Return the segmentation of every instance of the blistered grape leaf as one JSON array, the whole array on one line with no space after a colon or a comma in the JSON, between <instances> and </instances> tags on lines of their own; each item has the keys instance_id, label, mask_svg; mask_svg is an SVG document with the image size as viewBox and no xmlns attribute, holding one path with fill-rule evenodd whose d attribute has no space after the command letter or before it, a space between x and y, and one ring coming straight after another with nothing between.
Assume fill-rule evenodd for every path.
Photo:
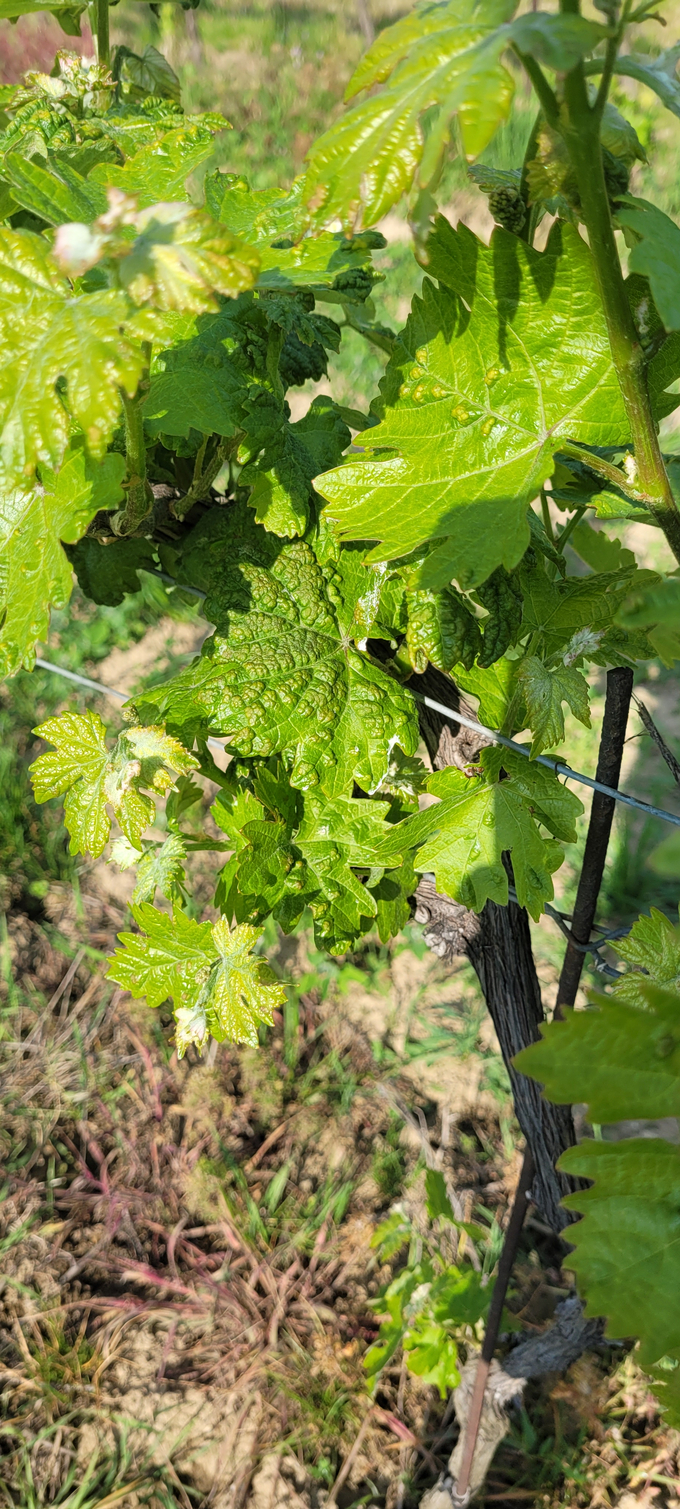
<instances>
[{"instance_id":1,"label":"blistered grape leaf","mask_svg":"<svg viewBox=\"0 0 680 1509\"><path fill-rule=\"evenodd\" d=\"M644 1010L615 997L595 996L596 1010L569 1012L564 1021L541 1025L542 1041L522 1051L514 1063L543 1084L548 1098L560 1104L586 1102L590 1121L606 1124L623 1119L652 1118L680 1115L680 996L649 981L640 983L639 991Z\"/></svg>"},{"instance_id":2,"label":"blistered grape leaf","mask_svg":"<svg viewBox=\"0 0 680 1509\"><path fill-rule=\"evenodd\" d=\"M415 857L415 867L420 873L434 871L437 889L478 913L489 898L504 906L508 899L508 878L501 858L505 851L511 854L518 900L537 921L545 903L554 897L551 875L563 861L563 851L556 841L542 837L530 804L512 777L503 781L489 781L449 769L431 776L427 788L442 800L402 824L399 838L423 845Z\"/></svg>"},{"instance_id":3,"label":"blistered grape leaf","mask_svg":"<svg viewBox=\"0 0 680 1509\"><path fill-rule=\"evenodd\" d=\"M40 755L30 768L36 802L42 802L65 793L64 814L72 853L89 853L96 858L103 852L112 825L107 808L111 807L125 837L137 848L141 848L141 835L155 818L155 801L142 787L164 794L174 785L174 777L197 767L199 761L160 727L128 728L120 735L112 751L107 748L105 726L97 714L89 710L84 714L66 713L37 727L33 732L55 745L55 751Z\"/></svg>"},{"instance_id":4,"label":"blistered grape leaf","mask_svg":"<svg viewBox=\"0 0 680 1509\"><path fill-rule=\"evenodd\" d=\"M122 499L122 480L125 468L124 457L111 453L95 464L80 446L69 450L57 475L44 471L41 488L0 491L0 677L13 674L23 666L30 669L34 662L36 641L47 636L50 606L64 607L72 590L72 572L60 541L76 541L99 509L115 507Z\"/></svg>"},{"instance_id":5,"label":"blistered grape leaf","mask_svg":"<svg viewBox=\"0 0 680 1509\"><path fill-rule=\"evenodd\" d=\"M417 173L421 186L435 179L451 136L452 118L456 117L467 157L478 156L509 112L514 92L514 80L501 58L511 43L562 70L594 48L604 29L577 16L526 15L513 22L514 0L452 0L438 5L422 3L395 24L382 30L352 78L346 98L390 80L380 93L353 107L317 141L309 153L304 198L318 226L338 218L345 227L376 223L411 185ZM421 121L428 111L427 138Z\"/></svg>"},{"instance_id":6,"label":"blistered grape leaf","mask_svg":"<svg viewBox=\"0 0 680 1509\"><path fill-rule=\"evenodd\" d=\"M204 644L200 656L174 679L134 700L137 707L155 719L158 709L173 727L185 725L222 734L241 755L267 756L284 751L293 756L291 783L302 789L320 786L329 797L351 792L354 780L367 792L376 788L388 768L390 747L397 741L407 755L414 754L418 743L417 721L412 697L367 654L356 649L341 631L323 572L309 544L298 540L284 544L249 520L247 512L234 507L208 515L188 543L184 565L189 581L198 573L207 596L205 612L218 631Z\"/></svg>"},{"instance_id":7,"label":"blistered grape leaf","mask_svg":"<svg viewBox=\"0 0 680 1509\"><path fill-rule=\"evenodd\" d=\"M98 604L116 606L123 602L126 595L138 592L140 587L138 572L142 570L152 571L154 567L153 546L146 539L138 537L123 538L104 543L90 536L80 540L68 550L69 560L77 576L79 585L86 596ZM123 466L123 458L112 452L105 461L118 461Z\"/></svg>"},{"instance_id":8,"label":"blistered grape leaf","mask_svg":"<svg viewBox=\"0 0 680 1509\"><path fill-rule=\"evenodd\" d=\"M104 187L112 186L135 198L140 209L168 202L187 201L187 178L214 156L215 146L213 136L199 126L191 124L166 132L160 140L143 146L122 164L104 163L94 167L88 181Z\"/></svg>"},{"instance_id":9,"label":"blistered grape leaf","mask_svg":"<svg viewBox=\"0 0 680 1509\"><path fill-rule=\"evenodd\" d=\"M643 199L627 194L617 205L616 216L617 223L630 233L629 267L631 272L638 273L648 278L656 306L667 330L680 330L680 281L678 277L678 259L680 255L680 229L660 208Z\"/></svg>"},{"instance_id":10,"label":"blistered grape leaf","mask_svg":"<svg viewBox=\"0 0 680 1509\"><path fill-rule=\"evenodd\" d=\"M259 266L258 253L209 218L206 214L185 204L157 204L137 217L138 234L129 252L119 262L120 281L136 304L152 303L156 309L196 313L218 310L214 293L232 298L254 284Z\"/></svg>"},{"instance_id":11,"label":"blistered grape leaf","mask_svg":"<svg viewBox=\"0 0 680 1509\"><path fill-rule=\"evenodd\" d=\"M478 623L462 597L452 588L446 587L437 592L414 589L406 594L408 618L406 644L411 664L418 673L424 672L428 662L446 673L459 663L469 669L482 647L482 638Z\"/></svg>"},{"instance_id":12,"label":"blistered grape leaf","mask_svg":"<svg viewBox=\"0 0 680 1509\"><path fill-rule=\"evenodd\" d=\"M590 727L589 692L588 684L582 673L574 668L561 665L549 669L537 656L528 656L521 661L516 684L521 690L527 708L528 724L533 734L531 752L532 759L547 748L555 748L562 742L565 733L563 703L567 703L574 716L586 727Z\"/></svg>"},{"instance_id":13,"label":"blistered grape leaf","mask_svg":"<svg viewBox=\"0 0 680 1509\"><path fill-rule=\"evenodd\" d=\"M278 189L252 190L243 178L232 183L225 174L206 181L206 202L211 214L259 251L261 264L259 286L265 289L311 287L321 292L332 289L339 294L351 295L353 289L363 300L370 291L373 278L367 271L372 251L385 246L384 237L376 231L350 239L337 232L302 237L305 219L302 197L304 178L297 179L286 195Z\"/></svg>"},{"instance_id":14,"label":"blistered grape leaf","mask_svg":"<svg viewBox=\"0 0 680 1509\"><path fill-rule=\"evenodd\" d=\"M4 355L0 369L0 456L8 474L18 482L32 474L38 461L58 467L68 444L73 419L81 427L91 454L101 458L116 426L121 408L120 388L133 396L145 363L140 347L129 342L123 331L128 310L126 295L116 290L105 290L74 297L70 283L59 274L45 242L33 232L0 228L0 338Z\"/></svg>"},{"instance_id":15,"label":"blistered grape leaf","mask_svg":"<svg viewBox=\"0 0 680 1509\"><path fill-rule=\"evenodd\" d=\"M507 649L515 644L520 636L522 617L522 596L517 575L508 573L503 567L499 567L476 592L476 597L488 614L480 626L483 632L483 645L478 658L478 665L483 669L490 667L502 657ZM530 509L527 516L530 521L537 518Z\"/></svg>"},{"instance_id":16,"label":"blistered grape leaf","mask_svg":"<svg viewBox=\"0 0 680 1509\"><path fill-rule=\"evenodd\" d=\"M439 542L422 564L419 584L437 587L455 577L463 588L481 583L498 566L515 567L528 545L527 503L552 471L560 435L577 434L588 445L624 444L629 427L613 364L589 250L572 226L555 226L546 251L539 254L508 233L496 228L488 249L463 225L456 231L440 216L428 243L429 271L440 280L438 287L427 279L396 345L383 382L384 420L364 436L365 452L315 481L342 538L379 539L371 559L391 559L431 539Z\"/></svg>"}]
</instances>

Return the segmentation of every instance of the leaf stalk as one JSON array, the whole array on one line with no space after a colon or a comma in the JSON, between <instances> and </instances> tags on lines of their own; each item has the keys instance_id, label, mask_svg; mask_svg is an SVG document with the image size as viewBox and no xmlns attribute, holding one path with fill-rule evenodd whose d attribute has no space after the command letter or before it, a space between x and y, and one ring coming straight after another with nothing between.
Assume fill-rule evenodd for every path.
<instances>
[{"instance_id":1,"label":"leaf stalk","mask_svg":"<svg viewBox=\"0 0 680 1509\"><path fill-rule=\"evenodd\" d=\"M600 92L595 106L590 104L584 66L580 64L564 78L564 105L560 115L560 130L566 145L577 182L583 220L586 227L607 327L611 351L630 427L638 474L639 488L647 505L662 529L676 558L680 563L680 516L664 465L646 381L646 360L635 329L619 258L605 179L600 138L600 120L605 101ZM561 10L574 14L574 0L562 0ZM605 71L609 78L614 67L612 59Z\"/></svg>"}]
</instances>

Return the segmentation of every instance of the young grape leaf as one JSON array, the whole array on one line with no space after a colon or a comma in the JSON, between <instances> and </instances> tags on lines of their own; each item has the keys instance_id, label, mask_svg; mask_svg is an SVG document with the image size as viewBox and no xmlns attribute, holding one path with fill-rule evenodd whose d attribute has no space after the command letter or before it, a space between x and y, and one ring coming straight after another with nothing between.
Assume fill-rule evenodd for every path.
<instances>
[{"instance_id":1,"label":"young grape leaf","mask_svg":"<svg viewBox=\"0 0 680 1509\"><path fill-rule=\"evenodd\" d=\"M128 728L120 735L111 753L106 746L106 727L97 714L89 710L84 714L66 713L37 727L33 732L55 745L55 751L41 755L30 768L36 802L42 802L65 793L64 814L72 853L89 853L96 858L103 852L111 827L107 806L111 806L124 835L137 849L141 848L141 835L155 817L155 801L141 790L142 786L164 794L174 785L174 775L187 773L198 765L198 760L160 727Z\"/></svg>"},{"instance_id":2,"label":"young grape leaf","mask_svg":"<svg viewBox=\"0 0 680 1509\"><path fill-rule=\"evenodd\" d=\"M603 28L578 16L525 15L512 22L515 0L450 0L440 4L419 3L408 15L381 31L350 82L346 98L391 79L386 89L353 108L318 139L309 154L304 198L318 227L339 218L345 228L376 223L411 185L416 174L423 187L435 180L451 135L452 118L456 116L466 156L478 156L509 112L514 92L514 79L500 58L512 43L562 71L592 49L605 34ZM426 140L422 124L426 111L429 119Z\"/></svg>"},{"instance_id":3,"label":"young grape leaf","mask_svg":"<svg viewBox=\"0 0 680 1509\"><path fill-rule=\"evenodd\" d=\"M564 853L557 842L542 837L529 802L513 778L496 782L468 776L448 768L429 778L428 789L442 800L399 826L398 840L422 844L414 862L418 872L434 871L437 888L473 911L480 912L488 898L506 906L508 898L508 879L501 857L506 850L511 854L518 900L537 921L545 903L554 897L551 875L562 863Z\"/></svg>"},{"instance_id":4,"label":"young grape leaf","mask_svg":"<svg viewBox=\"0 0 680 1509\"><path fill-rule=\"evenodd\" d=\"M565 729L562 705L566 701L574 715L585 727L590 727L589 690L587 681L580 671L563 665L550 669L536 656L527 656L520 663L516 682L523 695L528 715L528 725L532 731L531 757L533 758L547 748L557 748L564 738Z\"/></svg>"},{"instance_id":5,"label":"young grape leaf","mask_svg":"<svg viewBox=\"0 0 680 1509\"><path fill-rule=\"evenodd\" d=\"M439 541L421 566L419 585L437 587L455 578L466 589L482 582L502 563L509 571L521 558L528 544L527 503L552 470L560 435L577 433L586 444L609 445L627 441L628 425L613 364L589 249L571 226L555 226L545 253L537 253L509 233L497 228L487 249L464 225L456 231L440 216L428 243L429 271L440 280L438 288L427 279L398 340L383 383L384 420L365 436L365 453L315 481L342 538L379 539L371 559L391 559L429 540Z\"/></svg>"},{"instance_id":6,"label":"young grape leaf","mask_svg":"<svg viewBox=\"0 0 680 1509\"><path fill-rule=\"evenodd\" d=\"M486 669L476 664L467 672L463 666L455 667L455 682L462 690L470 693L479 699L478 718L481 723L492 729L502 729L511 706L515 708L517 715L521 717L521 709L515 704L515 693L518 662L502 658ZM513 732L525 725L515 717Z\"/></svg>"},{"instance_id":7,"label":"young grape leaf","mask_svg":"<svg viewBox=\"0 0 680 1509\"><path fill-rule=\"evenodd\" d=\"M252 951L263 930L244 924L230 930L225 918L221 918L212 928L212 943L218 957L202 993L208 1028L217 1041L229 1040L258 1047L258 1025L273 1025L273 1010L285 1001L285 987L277 981L264 960L256 957Z\"/></svg>"},{"instance_id":8,"label":"young grape leaf","mask_svg":"<svg viewBox=\"0 0 680 1509\"><path fill-rule=\"evenodd\" d=\"M185 204L157 204L134 217L138 234L129 251L120 259L119 274L122 285L136 304L151 303L157 309L196 313L218 310L215 293L231 298L253 285L259 268L258 253L211 220L208 215Z\"/></svg>"},{"instance_id":9,"label":"young grape leaf","mask_svg":"<svg viewBox=\"0 0 680 1509\"><path fill-rule=\"evenodd\" d=\"M137 879L131 900L134 905L154 900L156 889L172 901L181 902L184 896L184 869L186 858L185 845L180 835L170 834L163 843L146 849L142 859L137 855Z\"/></svg>"},{"instance_id":10,"label":"young grape leaf","mask_svg":"<svg viewBox=\"0 0 680 1509\"><path fill-rule=\"evenodd\" d=\"M636 967L616 982L613 993L630 1004L644 1008L645 1002L641 990L648 978L659 984L676 990L680 988L680 928L656 908L651 908L650 915L639 917L628 936L611 944L618 955L628 963Z\"/></svg>"},{"instance_id":11,"label":"young grape leaf","mask_svg":"<svg viewBox=\"0 0 680 1509\"><path fill-rule=\"evenodd\" d=\"M240 755L265 757L283 751L292 755L291 783L302 789L319 786L329 796L351 793L354 780L367 792L376 788L388 768L390 747L397 741L408 756L415 753L418 741L417 720L411 696L366 653L354 648L342 631L328 593L326 578L309 544L298 540L284 544L247 519L248 510L234 508L209 514L188 542L185 564L189 581L198 573L207 595L205 612L218 631L203 646L200 656L174 679L135 700L136 707L155 720L159 710L172 726L220 732Z\"/></svg>"},{"instance_id":12,"label":"young grape leaf","mask_svg":"<svg viewBox=\"0 0 680 1509\"><path fill-rule=\"evenodd\" d=\"M47 636L50 606L64 607L72 590L72 572L60 541L76 541L100 508L114 508L121 500L125 464L123 456L111 452L96 465L77 444L68 452L56 476L44 469L42 487L29 490L6 490L0 498L0 619L3 625L0 646L0 677L13 674L23 666L30 670L35 660L35 642Z\"/></svg>"},{"instance_id":13,"label":"young grape leaf","mask_svg":"<svg viewBox=\"0 0 680 1509\"><path fill-rule=\"evenodd\" d=\"M176 907L172 916L158 910L148 902L133 907L133 916L140 933L123 933L118 935L123 947L114 953L107 972L108 976L138 999L145 998L149 1007L156 1008L170 997L185 1008L195 1005L216 957L210 922L198 923Z\"/></svg>"},{"instance_id":14,"label":"young grape leaf","mask_svg":"<svg viewBox=\"0 0 680 1509\"><path fill-rule=\"evenodd\" d=\"M0 228L0 335L6 355L0 370L0 457L9 477L19 482L32 474L38 461L57 467L62 461L74 420L83 431L90 453L101 458L116 426L121 407L120 388L133 396L145 363L141 348L127 340L124 330L128 309L126 296L118 290L105 290L74 297L70 283L60 275L44 241L32 232Z\"/></svg>"}]
</instances>

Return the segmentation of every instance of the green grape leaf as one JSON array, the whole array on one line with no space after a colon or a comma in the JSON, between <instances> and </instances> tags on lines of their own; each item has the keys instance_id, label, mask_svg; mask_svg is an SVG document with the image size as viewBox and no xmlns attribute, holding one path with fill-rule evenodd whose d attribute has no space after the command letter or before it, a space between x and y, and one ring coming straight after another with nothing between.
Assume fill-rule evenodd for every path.
<instances>
[{"instance_id":1,"label":"green grape leaf","mask_svg":"<svg viewBox=\"0 0 680 1509\"><path fill-rule=\"evenodd\" d=\"M635 79L656 93L666 107L673 113L680 117L680 85L677 74L677 67L680 56L680 44L676 43L653 59L645 56L618 56L614 66L615 73ZM601 71L601 63L593 63L585 66L587 71Z\"/></svg>"},{"instance_id":2,"label":"green grape leaf","mask_svg":"<svg viewBox=\"0 0 680 1509\"><path fill-rule=\"evenodd\" d=\"M80 35L79 18L87 8L86 5L75 5L67 7L42 3L38 0L0 0L0 20L8 20L13 21L24 15L36 15L51 12L59 22L67 35Z\"/></svg>"},{"instance_id":3,"label":"green grape leaf","mask_svg":"<svg viewBox=\"0 0 680 1509\"><path fill-rule=\"evenodd\" d=\"M106 196L65 163L60 163L52 157L48 159L48 168L13 151L4 156L3 175L9 180L14 200L53 227L68 221L90 221L106 209Z\"/></svg>"},{"instance_id":4,"label":"green grape leaf","mask_svg":"<svg viewBox=\"0 0 680 1509\"><path fill-rule=\"evenodd\" d=\"M581 671L562 665L550 669L536 656L527 656L520 662L516 684L521 691L527 708L528 724L532 731L531 759L547 748L556 748L564 738L565 729L562 705L566 701L574 715L585 727L590 727L589 692L588 684Z\"/></svg>"},{"instance_id":5,"label":"green grape leaf","mask_svg":"<svg viewBox=\"0 0 680 1509\"><path fill-rule=\"evenodd\" d=\"M455 579L465 589L481 583L501 564L509 570L519 562L528 545L527 503L552 471L560 435L577 433L586 445L624 444L628 429L588 249L572 226L554 227L546 252L538 254L509 233L497 228L487 249L465 226L456 231L440 216L428 243L429 271L441 281L438 288L427 279L396 345L382 385L386 406L382 423L367 433L364 453L315 481L342 538L380 539L371 559L394 559L429 540L438 542L421 567L420 584L435 587ZM573 363L573 340L586 355Z\"/></svg>"},{"instance_id":6,"label":"green grape leaf","mask_svg":"<svg viewBox=\"0 0 680 1509\"><path fill-rule=\"evenodd\" d=\"M389 79L388 87L351 109L318 140L310 152L303 197L319 227L339 218L344 227L377 222L410 187L416 176L423 187L435 180L451 135L452 118L456 116L466 156L479 156L509 112L514 92L514 79L500 59L512 43L562 71L594 47L606 33L602 27L576 16L525 15L512 22L515 0L486 0L480 7L471 0L449 0L439 5L422 4L380 34L360 64L346 93L349 98ZM426 112L428 121L426 138L422 123Z\"/></svg>"},{"instance_id":7,"label":"green grape leaf","mask_svg":"<svg viewBox=\"0 0 680 1509\"><path fill-rule=\"evenodd\" d=\"M203 316L197 321L186 316L177 317L177 328L172 345L154 358L149 395L144 404L145 425L153 436L160 433L187 437L191 429L207 434L230 436L242 425L249 388L249 374L231 354L248 336L241 319L243 309L252 307L252 297L246 293L227 305L215 316Z\"/></svg>"},{"instance_id":8,"label":"green grape leaf","mask_svg":"<svg viewBox=\"0 0 680 1509\"><path fill-rule=\"evenodd\" d=\"M159 708L172 726L190 725L222 734L239 754L263 757L282 752L292 755L291 783L302 789L320 786L329 797L351 792L354 780L366 791L374 791L387 771L390 749L398 742L407 755L414 754L419 740L413 698L366 653L354 648L341 628L328 591L327 579L309 544L299 540L283 543L248 519L248 512L234 507L209 514L189 540L184 565L187 580L198 574L207 593L205 613L218 630L203 646L200 657L171 681L135 699L136 708L155 719Z\"/></svg>"},{"instance_id":9,"label":"green grape leaf","mask_svg":"<svg viewBox=\"0 0 680 1509\"><path fill-rule=\"evenodd\" d=\"M444 673L459 663L469 669L481 649L482 639L478 623L462 597L452 588L446 587L438 592L414 589L406 593L408 620L406 635L406 645L411 664L418 673L425 672L428 661Z\"/></svg>"},{"instance_id":10,"label":"green grape leaf","mask_svg":"<svg viewBox=\"0 0 680 1509\"><path fill-rule=\"evenodd\" d=\"M564 1021L541 1025L542 1040L521 1052L514 1061L518 1068L543 1083L547 1098L559 1104L586 1102L590 1121L603 1124L625 1119L677 1116L680 1112L680 996L648 981L640 982L639 989L644 1010L616 997L593 996L596 1010L569 1012Z\"/></svg>"},{"instance_id":11,"label":"green grape leaf","mask_svg":"<svg viewBox=\"0 0 680 1509\"><path fill-rule=\"evenodd\" d=\"M502 770L511 775L516 790L526 802L533 815L553 836L561 841L572 843L577 841L576 819L583 813L583 805L578 796L558 780L548 768L530 761L518 753L501 747L486 748L483 757L484 769L490 779L500 781Z\"/></svg>"},{"instance_id":12,"label":"green grape leaf","mask_svg":"<svg viewBox=\"0 0 680 1509\"><path fill-rule=\"evenodd\" d=\"M93 169L88 181L104 188L114 187L136 200L140 209L175 201L185 202L187 198L187 179L198 169L208 164L215 151L214 137L202 128L192 123L167 132L160 139L142 147L131 155L124 164L102 163Z\"/></svg>"},{"instance_id":13,"label":"green grape leaf","mask_svg":"<svg viewBox=\"0 0 680 1509\"><path fill-rule=\"evenodd\" d=\"M617 981L614 987L614 994L630 1004L644 1008L645 1000L642 991L648 978L655 983L676 990L680 988L680 928L656 908L651 908L650 915L639 917L628 936L611 944L618 955L628 963L636 967Z\"/></svg>"},{"instance_id":14,"label":"green grape leaf","mask_svg":"<svg viewBox=\"0 0 680 1509\"><path fill-rule=\"evenodd\" d=\"M166 58L153 45L148 44L141 57L125 46L120 45L116 48L113 72L123 94L129 100L142 102L147 96L164 97L180 103L180 82Z\"/></svg>"},{"instance_id":15,"label":"green grape leaf","mask_svg":"<svg viewBox=\"0 0 680 1509\"><path fill-rule=\"evenodd\" d=\"M622 568L636 566L636 560L634 552L622 547L620 540L611 538L601 530L596 530L582 518L571 532L569 542L581 558L592 570L600 573L615 572Z\"/></svg>"},{"instance_id":16,"label":"green grape leaf","mask_svg":"<svg viewBox=\"0 0 680 1509\"><path fill-rule=\"evenodd\" d=\"M569 1239L575 1250L569 1255L590 1315L607 1317L607 1335L618 1338L638 1335L641 1343L637 1357L643 1367L649 1367L665 1356L678 1356L680 1349L680 1316L676 1299L680 1282L680 1149L658 1139L642 1138L613 1143L586 1141L563 1155L558 1166L569 1173L594 1181L593 1187L569 1196L564 1202L569 1208L584 1212L584 1219L569 1227Z\"/></svg>"},{"instance_id":17,"label":"green grape leaf","mask_svg":"<svg viewBox=\"0 0 680 1509\"><path fill-rule=\"evenodd\" d=\"M18 480L32 474L38 461L58 467L64 454L74 420L82 429L90 452L101 458L116 426L121 407L120 388L133 396L145 363L140 346L132 345L123 332L128 311L127 298L118 290L104 290L74 298L70 283L60 275L44 241L31 231L0 229L0 335L6 355L0 370L0 456L8 474ZM57 386L64 382L63 397Z\"/></svg>"},{"instance_id":18,"label":"green grape leaf","mask_svg":"<svg viewBox=\"0 0 680 1509\"><path fill-rule=\"evenodd\" d=\"M178 834L170 834L162 844L146 849L142 859L138 859L136 884L131 899L134 905L154 900L156 889L172 901L181 901L184 895L184 869L186 857L185 844Z\"/></svg>"},{"instance_id":19,"label":"green grape leaf","mask_svg":"<svg viewBox=\"0 0 680 1509\"><path fill-rule=\"evenodd\" d=\"M508 878L501 858L505 851L511 854L518 900L537 921L545 904L554 897L551 875L563 861L562 848L552 839L542 837L530 803L512 777L503 781L489 781L448 769L431 776L427 788L442 801L403 823L397 840L423 844L416 857L415 868L420 872L434 871L437 889L478 913L489 898L504 906L508 899ZM486 766L486 750L482 758Z\"/></svg>"},{"instance_id":20,"label":"green grape leaf","mask_svg":"<svg viewBox=\"0 0 680 1509\"><path fill-rule=\"evenodd\" d=\"M50 606L64 607L72 591L72 571L60 542L77 540L100 508L114 508L123 498L124 457L110 453L97 464L88 458L83 448L76 445L67 453L57 476L44 470L41 489L5 490L0 500L0 621L3 627L0 642L0 677L13 674L23 666L29 670L35 661L35 642L47 636Z\"/></svg>"},{"instance_id":21,"label":"green grape leaf","mask_svg":"<svg viewBox=\"0 0 680 1509\"><path fill-rule=\"evenodd\" d=\"M680 578L671 576L661 580L652 578L651 582L643 577L638 586L636 579L630 583L632 590L618 608L615 621L623 630L644 631L654 649L667 666L671 666L680 656Z\"/></svg>"},{"instance_id":22,"label":"green grape leaf","mask_svg":"<svg viewBox=\"0 0 680 1509\"><path fill-rule=\"evenodd\" d=\"M426 1203L427 1215L432 1222L441 1216L452 1223L456 1221L443 1174L439 1170L428 1168L425 1174Z\"/></svg>"},{"instance_id":23,"label":"green grape leaf","mask_svg":"<svg viewBox=\"0 0 680 1509\"><path fill-rule=\"evenodd\" d=\"M501 729L514 702L514 697L518 663L502 657L488 668L482 668L475 664L468 672L462 665L455 668L455 682L462 690L470 693L479 699L478 717L482 724L493 729Z\"/></svg>"},{"instance_id":24,"label":"green grape leaf","mask_svg":"<svg viewBox=\"0 0 680 1509\"><path fill-rule=\"evenodd\" d=\"M265 389L255 390L244 405L246 435L237 455L246 463L240 475L240 482L253 485L250 499L257 521L274 534L288 538L304 533L308 523L313 494L312 481L319 470L337 463L351 439L350 432L338 414L335 404L325 396L315 397L305 417L293 424L289 422L284 405Z\"/></svg>"},{"instance_id":25,"label":"green grape leaf","mask_svg":"<svg viewBox=\"0 0 680 1509\"><path fill-rule=\"evenodd\" d=\"M55 752L43 753L30 767L36 801L42 802L65 793L64 814L72 853L89 853L96 858L102 853L109 836L111 823L107 809L110 805L125 837L139 850L142 834L155 817L155 799L141 790L142 786L164 795L174 784L174 774L187 774L199 761L161 728L126 728L110 753L107 747L105 726L97 714L89 710L84 714L66 713L37 727L33 732L55 745Z\"/></svg>"},{"instance_id":26,"label":"green grape leaf","mask_svg":"<svg viewBox=\"0 0 680 1509\"><path fill-rule=\"evenodd\" d=\"M643 199L626 194L617 204L616 221L627 232L631 248L629 252L629 268L631 272L640 274L648 279L656 306L666 329L673 331L680 330L680 282L677 271L680 252L680 229L660 208Z\"/></svg>"},{"instance_id":27,"label":"green grape leaf","mask_svg":"<svg viewBox=\"0 0 680 1509\"><path fill-rule=\"evenodd\" d=\"M580 578L571 578L561 581L551 580L541 565L522 565L519 575L523 598L522 634L541 635L544 650L547 656L562 652L582 630L589 630L594 635L602 636L611 626L615 616L618 624L621 616L618 610L634 579L628 570ZM643 627L636 624L629 627Z\"/></svg>"},{"instance_id":28,"label":"green grape leaf","mask_svg":"<svg viewBox=\"0 0 680 1509\"><path fill-rule=\"evenodd\" d=\"M67 554L78 579L78 583L85 595L97 604L119 606L127 595L139 592L140 585L137 573L141 570L152 571L154 567L153 547L146 539L137 537L114 540L106 544L92 537L85 537L68 549ZM107 459L120 461L122 468L123 458L112 453Z\"/></svg>"}]
</instances>

